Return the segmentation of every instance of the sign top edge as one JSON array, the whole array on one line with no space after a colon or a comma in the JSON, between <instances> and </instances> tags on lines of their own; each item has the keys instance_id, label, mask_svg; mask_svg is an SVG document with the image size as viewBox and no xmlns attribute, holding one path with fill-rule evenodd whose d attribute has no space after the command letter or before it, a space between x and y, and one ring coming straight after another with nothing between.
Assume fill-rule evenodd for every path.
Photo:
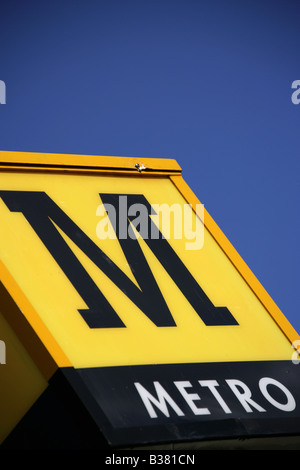
<instances>
[{"instance_id":1,"label":"sign top edge","mask_svg":"<svg viewBox=\"0 0 300 470\"><path fill-rule=\"evenodd\" d=\"M171 173L180 173L182 170L176 160L168 158L146 158L138 156L134 157L111 156L93 155L67 154L47 153L27 152L5 151L0 151L0 166L9 167L34 167L48 169L55 167L68 168L97 169L121 171L122 170L142 173L149 173L157 171Z\"/></svg>"}]
</instances>

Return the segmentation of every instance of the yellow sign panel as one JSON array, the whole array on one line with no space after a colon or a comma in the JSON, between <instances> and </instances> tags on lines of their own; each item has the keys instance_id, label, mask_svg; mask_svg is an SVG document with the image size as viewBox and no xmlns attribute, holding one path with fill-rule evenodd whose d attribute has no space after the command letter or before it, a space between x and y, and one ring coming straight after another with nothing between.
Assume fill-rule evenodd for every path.
<instances>
[{"instance_id":1,"label":"yellow sign panel","mask_svg":"<svg viewBox=\"0 0 300 470\"><path fill-rule=\"evenodd\" d=\"M21 166L19 154L11 154L13 165L0 172L0 238L1 280L48 349L58 366L72 365L77 368L130 365L244 361L289 360L292 354L291 342L299 338L205 211L202 215L200 202L197 216L195 210L197 200L186 187L176 167L168 172L160 166L147 173L147 164L137 166L129 159L117 159L117 171L111 171L113 157L98 172L88 164L68 163L68 171L61 172L63 159L58 157L56 167L50 167L44 158L43 166L34 161L31 166L28 155L26 172Z\"/></svg>"}]
</instances>

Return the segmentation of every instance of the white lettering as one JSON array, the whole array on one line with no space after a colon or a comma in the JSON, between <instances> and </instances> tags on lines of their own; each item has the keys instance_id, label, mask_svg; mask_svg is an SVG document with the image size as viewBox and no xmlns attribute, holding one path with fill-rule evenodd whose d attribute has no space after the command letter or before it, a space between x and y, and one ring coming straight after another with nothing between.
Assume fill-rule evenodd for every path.
<instances>
[{"instance_id":1,"label":"white lettering","mask_svg":"<svg viewBox=\"0 0 300 470\"><path fill-rule=\"evenodd\" d=\"M0 364L6 364L6 345L4 341L0 340Z\"/></svg>"},{"instance_id":2,"label":"white lettering","mask_svg":"<svg viewBox=\"0 0 300 470\"><path fill-rule=\"evenodd\" d=\"M195 462L195 456L193 455L179 455L177 460L179 464L194 464Z\"/></svg>"},{"instance_id":3,"label":"white lettering","mask_svg":"<svg viewBox=\"0 0 300 470\"><path fill-rule=\"evenodd\" d=\"M154 210L155 214L152 215L152 220L157 222L158 227L161 219L162 233L165 239L170 239L173 235L174 239L182 239L182 221L183 223L182 214L182 210L181 205L175 203L170 206L165 203L161 204L153 204L152 207ZM173 214L173 234L171 232L171 222L172 218L171 213Z\"/></svg>"},{"instance_id":4,"label":"white lettering","mask_svg":"<svg viewBox=\"0 0 300 470\"><path fill-rule=\"evenodd\" d=\"M291 99L294 105L295 103L296 105L300 103L300 80L294 80L292 84L292 89L296 89L296 91L292 93Z\"/></svg>"},{"instance_id":5,"label":"white lettering","mask_svg":"<svg viewBox=\"0 0 300 470\"><path fill-rule=\"evenodd\" d=\"M186 238L190 240L195 240L192 242L185 244L187 250L199 250L203 247L204 243L204 205L200 204L196 205L195 230L193 230L193 210L191 205L185 203L184 208L184 233Z\"/></svg>"},{"instance_id":6,"label":"white lettering","mask_svg":"<svg viewBox=\"0 0 300 470\"><path fill-rule=\"evenodd\" d=\"M111 204L106 204L106 208L104 205L100 205L97 207L96 214L98 216L104 217L98 223L96 227L96 233L98 238L103 240L108 239L115 239L117 238L115 230L116 226L116 212L115 207Z\"/></svg>"},{"instance_id":7,"label":"white lettering","mask_svg":"<svg viewBox=\"0 0 300 470\"><path fill-rule=\"evenodd\" d=\"M118 226L119 232L119 236L118 234L119 239L127 239L128 237L128 215L127 196L125 195L121 196L119 196L119 228Z\"/></svg>"},{"instance_id":8,"label":"white lettering","mask_svg":"<svg viewBox=\"0 0 300 470\"><path fill-rule=\"evenodd\" d=\"M138 237L140 234L143 239L148 239L148 209L144 204L136 203L130 206L128 210L128 216L136 216L138 212L140 214L133 220L131 220L131 224L139 231L137 235L130 224L128 230L128 234L131 239L139 238Z\"/></svg>"},{"instance_id":9,"label":"white lettering","mask_svg":"<svg viewBox=\"0 0 300 470\"><path fill-rule=\"evenodd\" d=\"M211 392L214 396L225 413L230 414L228 413L232 413L230 409L225 402L219 393L216 389L217 386L219 386L218 382L215 380L205 380L203 381L199 381L199 384L203 387L208 387Z\"/></svg>"},{"instance_id":10,"label":"white lettering","mask_svg":"<svg viewBox=\"0 0 300 470\"><path fill-rule=\"evenodd\" d=\"M130 465L134 467L134 469L137 465L139 460L139 457L131 457L133 456L125 457L126 456L122 457L116 456L113 453L112 457L106 457L105 462L106 465Z\"/></svg>"},{"instance_id":11,"label":"white lettering","mask_svg":"<svg viewBox=\"0 0 300 470\"><path fill-rule=\"evenodd\" d=\"M234 379L228 379L230 380L225 380L242 405L247 412L249 413L253 412L253 411L249 405L251 403L252 407L256 409L261 412L265 412L266 410L259 405L254 401L251 398L251 392L249 388L242 381ZM243 390L241 392L239 388Z\"/></svg>"},{"instance_id":12,"label":"white lettering","mask_svg":"<svg viewBox=\"0 0 300 470\"><path fill-rule=\"evenodd\" d=\"M157 418L157 413L155 408L169 418L171 409L179 416L185 416L185 414L166 390L157 380L153 382L156 395L151 393L142 386L139 382L135 382L134 384L151 418ZM261 396L277 409L287 412L292 412L296 407L296 402L291 392L281 383L273 378L263 377L258 382L259 389L262 395ZM211 406L209 407L201 407L195 403L201 400L200 394L194 392L192 383L187 380L182 381L174 381L173 383L195 416L209 415L213 412L218 413L217 406L213 404L211 397L205 393L205 398ZM236 379L226 379L225 381L246 412L251 413L255 410L262 412L267 412L264 408L252 398L252 393L248 386L240 380ZM198 380L199 386L208 388L218 404L226 414L231 414L232 411L227 404L217 389L220 385L217 380ZM272 394L270 390L273 386L280 390L285 396L282 401L278 401ZM234 406L231 400L232 406Z\"/></svg>"},{"instance_id":13,"label":"white lettering","mask_svg":"<svg viewBox=\"0 0 300 470\"><path fill-rule=\"evenodd\" d=\"M293 411L296 407L296 403L294 397L290 392L284 385L272 378L265 377L259 380L259 387L262 393L269 402L275 407L281 410L289 412ZM280 403L273 398L270 394L267 389L268 385L273 385L277 387L284 392L287 398L287 403L285 404Z\"/></svg>"},{"instance_id":14,"label":"white lettering","mask_svg":"<svg viewBox=\"0 0 300 470\"><path fill-rule=\"evenodd\" d=\"M210 411L206 408L199 408L195 405L194 401L197 400L201 400L198 394L194 393L187 393L186 388L192 387L192 384L188 381L176 381L174 383L189 406L192 410L195 415L205 415L210 414Z\"/></svg>"},{"instance_id":15,"label":"white lettering","mask_svg":"<svg viewBox=\"0 0 300 470\"><path fill-rule=\"evenodd\" d=\"M204 241L204 206L201 204L196 204L196 214L194 214L191 204L184 204L183 211L180 204L174 204L170 206L167 204L151 204L150 214L147 205L140 203L133 204L128 207L127 195L120 195L118 200L119 212L118 222L117 220L116 209L113 205L108 203L99 205L96 210L96 215L103 218L97 223L96 230L97 237L102 240L109 238L116 239L116 231L118 227L118 239L125 239L129 238L134 239L140 236L146 240L150 234L151 239L159 239L160 235L160 226L162 235L166 239L183 239L183 231L185 239L192 241L186 242L185 246L187 250L199 250L203 247ZM128 225L128 217L130 217L131 223Z\"/></svg>"},{"instance_id":16,"label":"white lettering","mask_svg":"<svg viewBox=\"0 0 300 470\"><path fill-rule=\"evenodd\" d=\"M139 382L135 382L134 384L151 418L156 418L157 414L153 408L152 403L166 416L168 417L170 416L168 408L167 403L171 406L178 416L184 416L184 414L174 401L158 381L153 382L157 396L157 398L153 397Z\"/></svg>"},{"instance_id":17,"label":"white lettering","mask_svg":"<svg viewBox=\"0 0 300 470\"><path fill-rule=\"evenodd\" d=\"M0 104L6 104L6 86L4 81L0 80Z\"/></svg>"}]
</instances>

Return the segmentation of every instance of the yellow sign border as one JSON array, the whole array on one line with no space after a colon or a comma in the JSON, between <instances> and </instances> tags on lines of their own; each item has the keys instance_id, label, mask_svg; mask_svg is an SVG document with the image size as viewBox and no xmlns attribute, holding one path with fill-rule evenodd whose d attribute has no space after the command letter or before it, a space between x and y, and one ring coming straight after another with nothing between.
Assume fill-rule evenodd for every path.
<instances>
[{"instance_id":1,"label":"yellow sign border","mask_svg":"<svg viewBox=\"0 0 300 470\"><path fill-rule=\"evenodd\" d=\"M300 339L299 335L270 296L242 258L204 207L204 218L205 226L212 236L248 285L282 331L291 343ZM201 203L200 202L181 176L170 176L170 178L187 202L192 205L195 212L196 212L196 205Z\"/></svg>"},{"instance_id":2,"label":"yellow sign border","mask_svg":"<svg viewBox=\"0 0 300 470\"><path fill-rule=\"evenodd\" d=\"M201 203L184 180L181 174L181 168L174 159L153 158L117 157L63 154L0 151L0 171L45 172L68 172L86 174L91 174L105 173L130 175L134 177L145 178L149 176L165 177L169 178L186 201L197 214L197 204ZM54 338L2 262L0 260L0 280L7 291L19 309L19 322L16 313L12 316L10 311L3 312L7 321L11 324L18 335L36 362L38 356L39 367L48 380L58 367L67 367L72 365ZM204 208L204 222L207 229L247 284L251 289L292 345L295 341L300 339L298 334L272 299L207 211ZM30 328L24 329L24 315L31 327L40 339L40 342L32 341L32 332ZM23 324L23 328L18 328L18 324Z\"/></svg>"}]
</instances>

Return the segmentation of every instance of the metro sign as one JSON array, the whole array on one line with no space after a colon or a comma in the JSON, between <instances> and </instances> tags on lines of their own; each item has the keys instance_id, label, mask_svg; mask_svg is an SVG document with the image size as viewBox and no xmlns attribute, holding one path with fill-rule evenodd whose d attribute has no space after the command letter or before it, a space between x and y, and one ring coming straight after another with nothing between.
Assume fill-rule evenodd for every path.
<instances>
[{"instance_id":1,"label":"metro sign","mask_svg":"<svg viewBox=\"0 0 300 470\"><path fill-rule=\"evenodd\" d=\"M9 311L0 311L16 332L25 317L29 332L20 338L47 382L41 381L41 390L49 388L58 372L69 383L109 445L118 446L247 436L300 433L300 393L298 368L291 359L300 338L184 182L178 165L172 160L145 159L141 164L130 158L34 154L2 152L0 167L0 281L19 309L13 319ZM164 208L162 215L171 207L186 215L191 223L189 230L179 230L180 236L169 234L157 213L157 208ZM202 243L193 243L192 236L196 237L196 226L203 235ZM32 337L38 346L32 350ZM9 350L5 361L9 364Z\"/></svg>"},{"instance_id":2,"label":"metro sign","mask_svg":"<svg viewBox=\"0 0 300 470\"><path fill-rule=\"evenodd\" d=\"M38 236L89 308L78 311L91 328L103 328L126 327L113 309L101 291L80 263L59 231L60 228L68 237L125 295L141 309L156 326L176 326L172 316L157 284L136 237L120 239L119 232L117 235L119 242L129 264L134 272L140 288L124 274L121 269L62 211L46 193L30 191L0 191L0 196L11 212L21 212ZM215 307L208 298L162 234L158 231L158 237L153 239L150 234L145 238L148 246L201 318L208 325L233 325L237 323L226 307ZM100 193L100 197L104 203L112 204L121 195ZM140 205L149 206L148 201L141 195L128 195L132 202ZM131 221L131 216L125 215L128 227ZM154 232L151 228L152 221L150 218L150 228L149 232ZM117 204L117 213L119 208Z\"/></svg>"}]
</instances>

